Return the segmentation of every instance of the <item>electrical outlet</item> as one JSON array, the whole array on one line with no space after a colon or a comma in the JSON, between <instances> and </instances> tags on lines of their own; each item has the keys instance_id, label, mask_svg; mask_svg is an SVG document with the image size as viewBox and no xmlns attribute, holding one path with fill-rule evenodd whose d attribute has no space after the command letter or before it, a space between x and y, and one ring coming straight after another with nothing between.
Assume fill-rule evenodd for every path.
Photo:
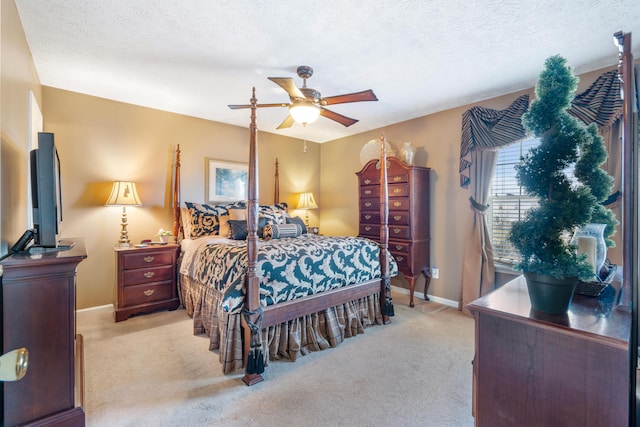
<instances>
[{"instance_id":1,"label":"electrical outlet","mask_svg":"<svg viewBox=\"0 0 640 427\"><path fill-rule=\"evenodd\" d=\"M439 277L439 271L438 267L432 267L431 270L431 277L434 279L438 279Z\"/></svg>"}]
</instances>

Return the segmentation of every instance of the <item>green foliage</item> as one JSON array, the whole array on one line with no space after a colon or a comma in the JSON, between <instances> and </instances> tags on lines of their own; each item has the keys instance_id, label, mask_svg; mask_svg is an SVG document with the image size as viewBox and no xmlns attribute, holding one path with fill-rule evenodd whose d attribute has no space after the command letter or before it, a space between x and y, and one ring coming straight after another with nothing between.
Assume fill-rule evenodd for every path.
<instances>
[{"instance_id":1,"label":"green foliage","mask_svg":"<svg viewBox=\"0 0 640 427\"><path fill-rule=\"evenodd\" d=\"M532 149L524 156L522 164L516 167L518 183L530 194L538 198L539 206L529 212L524 220L514 223L509 239L522 256L522 262L515 267L522 270L559 277L576 276L582 280L590 280L593 275L592 268L584 255L578 257L575 246L568 243L566 236L571 235L576 228L591 222L606 223L605 236L610 247L614 244L608 237L612 235L618 222L612 212L601 204L610 194L613 180L600 166L608 158L602 138L598 134L595 124L586 126L567 112L576 91L578 80L561 56L552 56L545 61L545 67L535 88L536 98L523 116L523 124L526 130L540 138L540 145ZM574 163L577 182L572 182L564 171Z\"/></svg>"}]
</instances>

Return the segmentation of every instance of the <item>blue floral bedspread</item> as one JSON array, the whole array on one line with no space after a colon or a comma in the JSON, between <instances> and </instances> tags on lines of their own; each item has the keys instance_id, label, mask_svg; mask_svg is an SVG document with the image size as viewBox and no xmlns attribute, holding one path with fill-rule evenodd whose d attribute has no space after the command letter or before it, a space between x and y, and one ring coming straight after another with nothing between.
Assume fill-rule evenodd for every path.
<instances>
[{"instance_id":1,"label":"blue floral bedspread","mask_svg":"<svg viewBox=\"0 0 640 427\"><path fill-rule=\"evenodd\" d=\"M257 264L257 273L260 283L260 304L265 306L381 277L379 257L380 246L372 240L353 237L331 237L305 234L298 237L260 241ZM234 241L224 240L224 243L213 242L204 247L201 253L194 258L195 267L192 271L193 278L224 293L223 300L223 309L230 313L237 313L242 309L245 294L244 283L248 263L246 241ZM388 254L390 276L396 276L399 270L393 257Z\"/></svg>"}]
</instances>

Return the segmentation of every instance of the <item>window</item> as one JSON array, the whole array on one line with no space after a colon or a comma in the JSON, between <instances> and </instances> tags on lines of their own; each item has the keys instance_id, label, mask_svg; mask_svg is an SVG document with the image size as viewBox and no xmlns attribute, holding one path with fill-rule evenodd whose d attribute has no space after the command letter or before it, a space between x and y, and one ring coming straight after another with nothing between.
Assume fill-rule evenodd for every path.
<instances>
[{"instance_id":1,"label":"window","mask_svg":"<svg viewBox=\"0 0 640 427\"><path fill-rule=\"evenodd\" d=\"M519 254L509 241L508 237L512 223L524 218L528 210L537 205L537 199L526 195L521 187L517 184L515 167L520 161L523 154L539 144L539 138L532 137L510 145L499 150L493 178L488 219L488 223L495 263L512 265L519 261Z\"/></svg>"}]
</instances>

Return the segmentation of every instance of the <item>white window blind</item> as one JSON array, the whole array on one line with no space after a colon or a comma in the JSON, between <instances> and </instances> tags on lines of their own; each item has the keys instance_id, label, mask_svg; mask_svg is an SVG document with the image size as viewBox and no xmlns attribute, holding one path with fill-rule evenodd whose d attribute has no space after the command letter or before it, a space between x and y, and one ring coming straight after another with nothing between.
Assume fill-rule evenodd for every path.
<instances>
[{"instance_id":1,"label":"white window blind","mask_svg":"<svg viewBox=\"0 0 640 427\"><path fill-rule=\"evenodd\" d=\"M520 163L522 155L539 144L539 140L535 138L529 138L522 141L500 149L492 182L488 223L495 262L505 264L512 265L519 261L519 254L507 239L513 222L523 219L527 211L533 207L537 206L537 199L526 195L524 190L517 184L515 166Z\"/></svg>"}]
</instances>

